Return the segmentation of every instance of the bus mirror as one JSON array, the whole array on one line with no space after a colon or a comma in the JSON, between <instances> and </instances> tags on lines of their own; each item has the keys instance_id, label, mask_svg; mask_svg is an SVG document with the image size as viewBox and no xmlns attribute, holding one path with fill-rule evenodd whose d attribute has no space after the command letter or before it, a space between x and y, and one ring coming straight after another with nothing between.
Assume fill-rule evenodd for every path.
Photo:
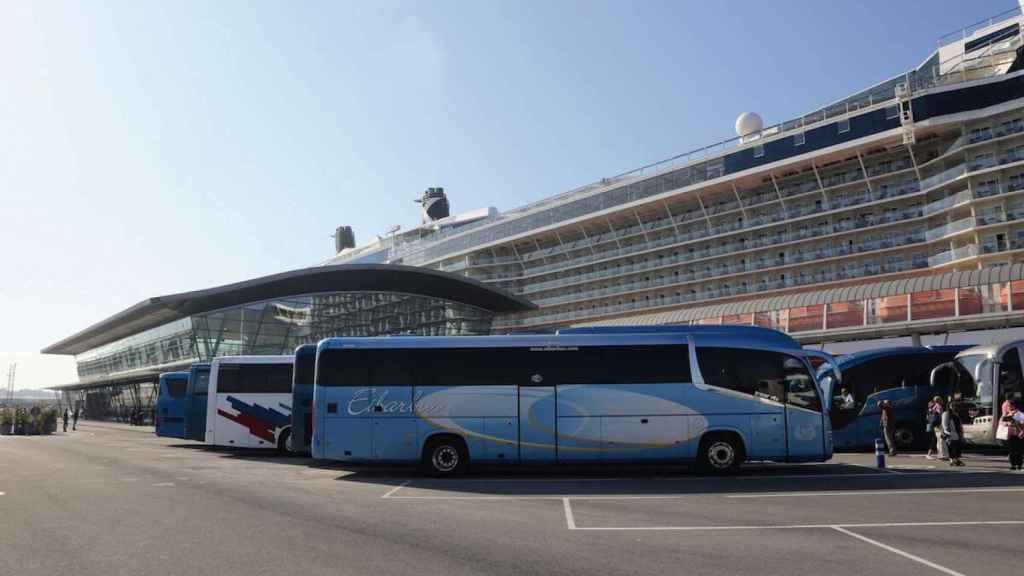
<instances>
[{"instance_id":1,"label":"bus mirror","mask_svg":"<svg viewBox=\"0 0 1024 576\"><path fill-rule=\"evenodd\" d=\"M833 356L823 351L811 350L804 349L803 354L808 360L813 357L821 360L831 368L827 371L829 378L821 378L818 382L823 397L828 398L833 398L833 392L842 381L842 375L839 367ZM819 371L819 374L823 372Z\"/></svg>"},{"instance_id":2,"label":"bus mirror","mask_svg":"<svg viewBox=\"0 0 1024 576\"><path fill-rule=\"evenodd\" d=\"M939 378L940 373L944 370L949 371L953 376L941 383L946 385L953 384L957 384L959 379L959 374L955 368L953 362L947 362L934 367L930 373L929 379L929 383L932 388L938 387L940 383Z\"/></svg>"}]
</instances>

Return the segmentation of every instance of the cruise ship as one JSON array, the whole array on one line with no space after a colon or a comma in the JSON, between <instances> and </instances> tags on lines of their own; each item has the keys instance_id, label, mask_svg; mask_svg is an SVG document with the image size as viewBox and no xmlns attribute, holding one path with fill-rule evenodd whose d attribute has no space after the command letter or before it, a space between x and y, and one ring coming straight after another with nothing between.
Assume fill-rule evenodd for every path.
<instances>
[{"instance_id":1,"label":"cruise ship","mask_svg":"<svg viewBox=\"0 0 1024 576\"><path fill-rule=\"evenodd\" d=\"M1019 7L940 39L936 49L904 73L800 117L766 127L757 114L743 113L736 122L736 137L508 211L486 208L451 216L443 189L430 189L423 195L423 224L410 230L393 229L367 245L354 247L350 229L339 229L338 253L324 264L396 263L458 273L507 290L537 304L537 308L498 316L492 328L495 332L553 331L566 326L632 324L752 324L785 330L804 342L835 342L891 336L911 337L954 331L1003 330L1024 324L1024 158L1024 55Z\"/></svg>"}]
</instances>

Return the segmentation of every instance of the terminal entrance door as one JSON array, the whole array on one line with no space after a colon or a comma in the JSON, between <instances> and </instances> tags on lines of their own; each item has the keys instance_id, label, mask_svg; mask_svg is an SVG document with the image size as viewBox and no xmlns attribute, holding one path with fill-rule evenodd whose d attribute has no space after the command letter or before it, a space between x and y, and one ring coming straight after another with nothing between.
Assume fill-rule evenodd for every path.
<instances>
[{"instance_id":1,"label":"terminal entrance door","mask_svg":"<svg viewBox=\"0 0 1024 576\"><path fill-rule=\"evenodd\" d=\"M519 420L519 460L526 463L556 462L557 458L557 439L556 389L554 385L544 383L541 375L535 374L529 377L531 382L518 386Z\"/></svg>"}]
</instances>

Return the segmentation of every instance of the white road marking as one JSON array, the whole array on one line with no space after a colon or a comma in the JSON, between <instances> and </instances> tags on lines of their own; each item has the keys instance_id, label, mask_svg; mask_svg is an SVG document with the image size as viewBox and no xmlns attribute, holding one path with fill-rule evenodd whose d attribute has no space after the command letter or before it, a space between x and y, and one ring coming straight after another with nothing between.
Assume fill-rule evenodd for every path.
<instances>
[{"instance_id":1,"label":"white road marking","mask_svg":"<svg viewBox=\"0 0 1024 576\"><path fill-rule=\"evenodd\" d=\"M929 470L936 469L934 465L912 465L896 465L889 467L891 468L903 470Z\"/></svg>"},{"instance_id":2,"label":"white road marking","mask_svg":"<svg viewBox=\"0 0 1024 576\"><path fill-rule=\"evenodd\" d=\"M563 498L563 504L566 520L567 526L569 530L576 530L576 525L569 498Z\"/></svg>"},{"instance_id":3,"label":"white road marking","mask_svg":"<svg viewBox=\"0 0 1024 576\"><path fill-rule=\"evenodd\" d=\"M175 484L171 482L161 482L159 483L153 483L152 486L157 487L173 487Z\"/></svg>"},{"instance_id":4,"label":"white road marking","mask_svg":"<svg viewBox=\"0 0 1024 576\"><path fill-rule=\"evenodd\" d=\"M4 496L5 494L4 492L0 491L0 496Z\"/></svg>"},{"instance_id":5,"label":"white road marking","mask_svg":"<svg viewBox=\"0 0 1024 576\"><path fill-rule=\"evenodd\" d=\"M1024 520L1005 520L1003 521L974 521L920 522L882 523L823 524L769 525L742 525L720 526L629 526L617 527L613 526L603 527L576 527L575 530L610 531L735 531L758 530L793 529L821 529L850 528L922 527L961 526L1004 525L1024 525Z\"/></svg>"},{"instance_id":6,"label":"white road marking","mask_svg":"<svg viewBox=\"0 0 1024 576\"><path fill-rule=\"evenodd\" d=\"M390 498L402 488L406 486L412 482L411 478L410 480L407 480L396 486L383 495L381 498L385 499Z\"/></svg>"},{"instance_id":7,"label":"white road marking","mask_svg":"<svg viewBox=\"0 0 1024 576\"><path fill-rule=\"evenodd\" d=\"M911 560L932 568L946 574L953 576L965 576L964 574L899 549L885 544L873 539L858 534L839 526L832 526L834 530L899 555Z\"/></svg>"},{"instance_id":8,"label":"white road marking","mask_svg":"<svg viewBox=\"0 0 1024 576\"><path fill-rule=\"evenodd\" d=\"M749 494L729 494L723 496L727 498L773 498L796 497L837 496L889 495L916 495L939 494L978 493L1003 492L1024 492L1024 487L1017 488L986 488L964 489L919 489L875 491L868 490L846 491L800 492Z\"/></svg>"},{"instance_id":9,"label":"white road marking","mask_svg":"<svg viewBox=\"0 0 1024 576\"><path fill-rule=\"evenodd\" d=\"M138 481L138 478L132 477L127 477L119 479L123 482L134 482Z\"/></svg>"}]
</instances>

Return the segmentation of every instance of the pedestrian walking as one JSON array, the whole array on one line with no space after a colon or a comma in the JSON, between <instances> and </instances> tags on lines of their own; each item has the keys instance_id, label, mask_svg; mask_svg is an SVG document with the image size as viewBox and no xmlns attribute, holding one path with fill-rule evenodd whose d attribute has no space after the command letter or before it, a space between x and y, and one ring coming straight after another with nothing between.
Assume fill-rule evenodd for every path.
<instances>
[{"instance_id":1,"label":"pedestrian walking","mask_svg":"<svg viewBox=\"0 0 1024 576\"><path fill-rule=\"evenodd\" d=\"M926 459L935 459L939 443L939 439L937 433L937 428L941 427L942 401L941 396L936 396L929 402L925 416L926 422L925 427L926 435L928 439L928 449L926 455ZM945 451L939 451L939 457Z\"/></svg>"},{"instance_id":2,"label":"pedestrian walking","mask_svg":"<svg viewBox=\"0 0 1024 576\"><path fill-rule=\"evenodd\" d=\"M74 410L73 415L73 428L72 426L73 431L77 431L77 423L79 419L80 415L80 410L77 406Z\"/></svg>"},{"instance_id":3,"label":"pedestrian walking","mask_svg":"<svg viewBox=\"0 0 1024 576\"><path fill-rule=\"evenodd\" d=\"M959 408L959 403L955 401L951 401L942 415L941 424L942 436L946 443L951 466L964 466L961 456L962 452L963 430L961 419L958 414Z\"/></svg>"},{"instance_id":4,"label":"pedestrian walking","mask_svg":"<svg viewBox=\"0 0 1024 576\"><path fill-rule=\"evenodd\" d=\"M1024 404L1019 399L1015 399L1011 403L1001 420L1000 427L1006 426L1006 444L1009 450L1009 461L1011 471L1022 471L1022 465L1024 465Z\"/></svg>"},{"instance_id":5,"label":"pedestrian walking","mask_svg":"<svg viewBox=\"0 0 1024 576\"><path fill-rule=\"evenodd\" d=\"M897 454L894 438L895 426L895 420L893 415L891 402L888 400L883 400L878 403L880 411L880 425L888 450L889 457Z\"/></svg>"},{"instance_id":6,"label":"pedestrian walking","mask_svg":"<svg viewBox=\"0 0 1024 576\"><path fill-rule=\"evenodd\" d=\"M70 415L68 408L65 408L62 415L63 425L63 432L67 433L68 427L68 423Z\"/></svg>"}]
</instances>

